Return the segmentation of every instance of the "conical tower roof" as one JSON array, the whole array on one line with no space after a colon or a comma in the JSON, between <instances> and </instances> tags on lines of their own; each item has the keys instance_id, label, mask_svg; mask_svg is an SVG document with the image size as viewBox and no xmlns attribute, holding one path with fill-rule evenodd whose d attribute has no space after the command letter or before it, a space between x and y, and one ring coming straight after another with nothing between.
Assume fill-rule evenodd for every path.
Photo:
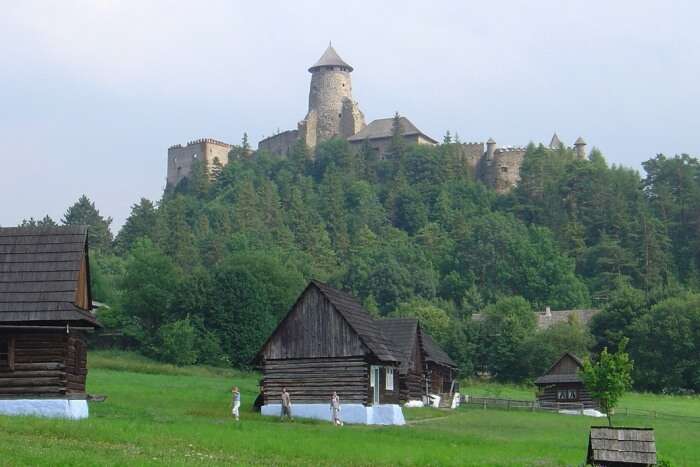
<instances>
[{"instance_id":1,"label":"conical tower roof","mask_svg":"<svg viewBox=\"0 0 700 467\"><path fill-rule=\"evenodd\" d=\"M550 149L558 149L562 147L562 144L557 134L555 133L554 133L551 140L549 145Z\"/></svg>"},{"instance_id":2,"label":"conical tower roof","mask_svg":"<svg viewBox=\"0 0 700 467\"><path fill-rule=\"evenodd\" d=\"M338 54L333 47L329 43L328 47L321 57L313 66L309 68L308 72L313 72L322 67L334 66L338 66L346 68L350 71L353 71L353 67L344 61Z\"/></svg>"},{"instance_id":3,"label":"conical tower roof","mask_svg":"<svg viewBox=\"0 0 700 467\"><path fill-rule=\"evenodd\" d=\"M579 138L575 141L574 146L582 145L586 145L586 143L583 139L582 137L577 137Z\"/></svg>"}]
</instances>

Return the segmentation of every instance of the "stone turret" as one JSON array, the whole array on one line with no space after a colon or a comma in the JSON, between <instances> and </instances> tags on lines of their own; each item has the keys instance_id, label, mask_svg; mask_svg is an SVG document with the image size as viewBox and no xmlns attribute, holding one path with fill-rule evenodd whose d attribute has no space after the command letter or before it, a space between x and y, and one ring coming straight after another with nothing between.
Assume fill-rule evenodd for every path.
<instances>
[{"instance_id":1,"label":"stone turret","mask_svg":"<svg viewBox=\"0 0 700 467\"><path fill-rule=\"evenodd\" d=\"M583 137L579 137L575 142L574 145L576 153L577 158L580 159L585 159L586 157L586 142L581 138Z\"/></svg>"},{"instance_id":2,"label":"stone turret","mask_svg":"<svg viewBox=\"0 0 700 467\"><path fill-rule=\"evenodd\" d=\"M305 118L299 125L299 132L305 139L307 145L312 148L321 142L337 136L347 138L357 133L365 127L364 117L357 104L352 99L352 91L351 74L353 67L343 60L337 53L330 44L321 57L308 71L312 74L310 87L308 112Z\"/></svg>"},{"instance_id":3,"label":"stone turret","mask_svg":"<svg viewBox=\"0 0 700 467\"><path fill-rule=\"evenodd\" d=\"M493 160L496 147L496 142L492 139L494 138L489 138L486 144L486 159L489 160Z\"/></svg>"}]
</instances>

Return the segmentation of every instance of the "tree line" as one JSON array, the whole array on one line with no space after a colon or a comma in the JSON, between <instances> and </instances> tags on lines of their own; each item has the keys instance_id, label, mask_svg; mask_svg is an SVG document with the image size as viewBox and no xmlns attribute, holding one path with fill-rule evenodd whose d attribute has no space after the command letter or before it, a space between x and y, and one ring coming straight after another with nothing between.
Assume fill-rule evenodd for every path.
<instances>
[{"instance_id":1,"label":"tree line","mask_svg":"<svg viewBox=\"0 0 700 467\"><path fill-rule=\"evenodd\" d=\"M438 146L407 145L395 137L388 153L380 159L367 143L356 152L342 139L320 143L313 153L301 142L282 158L262 151L252 154L245 144L234 148L225 167L216 161L210 171L196 162L191 176L165 192L157 203L141 198L114 239L109 222L85 196L68 209L61 222L90 224L94 299L110 304L99 313L103 323L124 333L124 343L154 357L180 364L203 363L245 367L310 278L315 278L352 292L375 316L415 316L460 365L465 375L485 372L500 380L523 381L537 377L565 350L583 355L614 349L628 337L635 387L660 391L700 390L700 365L693 356L700 352L700 166L694 157L657 155L643 164L645 176L634 170L609 164L596 149L585 161L576 158L573 149L529 145L521 171L521 181L511 193L500 195L478 181L450 137ZM553 309L601 308L589 329L574 320L537 331L534 312L547 306ZM48 218L24 221L36 225L54 222ZM482 320L470 318L479 311Z\"/></svg>"}]
</instances>

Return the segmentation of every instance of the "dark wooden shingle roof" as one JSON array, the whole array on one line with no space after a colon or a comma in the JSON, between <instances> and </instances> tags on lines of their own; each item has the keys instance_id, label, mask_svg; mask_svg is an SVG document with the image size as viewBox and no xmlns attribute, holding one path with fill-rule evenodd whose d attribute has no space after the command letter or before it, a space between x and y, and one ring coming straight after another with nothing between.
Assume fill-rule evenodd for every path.
<instances>
[{"instance_id":1,"label":"dark wooden shingle roof","mask_svg":"<svg viewBox=\"0 0 700 467\"><path fill-rule=\"evenodd\" d=\"M416 340L418 325L418 321L414 318L387 318L376 321L379 326L384 337L390 341L394 355L399 358L400 364L400 372L403 373L407 372L411 362L412 354Z\"/></svg>"},{"instance_id":2,"label":"dark wooden shingle roof","mask_svg":"<svg viewBox=\"0 0 700 467\"><path fill-rule=\"evenodd\" d=\"M76 296L79 282L78 277L85 257L87 268L87 226L65 226L63 227L34 227L0 228L0 322L16 324L29 321L34 322L81 322L85 324L96 325L96 321L91 313L76 306ZM88 285L88 300L90 298Z\"/></svg>"},{"instance_id":3,"label":"dark wooden shingle roof","mask_svg":"<svg viewBox=\"0 0 700 467\"><path fill-rule=\"evenodd\" d=\"M348 294L316 280L312 280L312 284L317 287L320 291L343 317L358 335L362 341L379 360L386 362L399 362L399 359L395 356L391 350L391 344L384 336L379 327L369 314L355 298Z\"/></svg>"},{"instance_id":4,"label":"dark wooden shingle roof","mask_svg":"<svg viewBox=\"0 0 700 467\"><path fill-rule=\"evenodd\" d=\"M430 335L421 329L422 342L426 360L437 364L454 368L457 368L457 364L450 358L448 354L443 351Z\"/></svg>"},{"instance_id":5,"label":"dark wooden shingle roof","mask_svg":"<svg viewBox=\"0 0 700 467\"><path fill-rule=\"evenodd\" d=\"M596 465L656 465L656 450L654 432L652 428L629 428L591 427L587 462Z\"/></svg>"},{"instance_id":6,"label":"dark wooden shingle roof","mask_svg":"<svg viewBox=\"0 0 700 467\"><path fill-rule=\"evenodd\" d=\"M582 383L583 381L578 374L578 370L583 368L583 361L571 352L565 352L549 369L546 373L535 380L536 385L563 383ZM564 373L552 373L553 371L563 359L569 359L574 362L576 370L572 372Z\"/></svg>"}]
</instances>

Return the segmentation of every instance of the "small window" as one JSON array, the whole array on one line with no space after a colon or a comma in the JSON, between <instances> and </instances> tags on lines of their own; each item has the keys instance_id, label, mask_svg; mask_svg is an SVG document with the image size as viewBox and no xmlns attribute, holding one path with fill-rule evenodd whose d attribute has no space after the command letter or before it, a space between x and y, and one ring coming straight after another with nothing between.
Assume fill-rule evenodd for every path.
<instances>
[{"instance_id":1,"label":"small window","mask_svg":"<svg viewBox=\"0 0 700 467\"><path fill-rule=\"evenodd\" d=\"M342 114L340 112L338 115L339 118L342 118Z\"/></svg>"},{"instance_id":2,"label":"small window","mask_svg":"<svg viewBox=\"0 0 700 467\"><path fill-rule=\"evenodd\" d=\"M196 159L198 158L198 154L196 153L194 153L192 157L194 158L192 159Z\"/></svg>"},{"instance_id":3,"label":"small window","mask_svg":"<svg viewBox=\"0 0 700 467\"><path fill-rule=\"evenodd\" d=\"M385 389L393 391L394 389L394 369L392 368L386 368L385 378L386 377Z\"/></svg>"},{"instance_id":4,"label":"small window","mask_svg":"<svg viewBox=\"0 0 700 467\"><path fill-rule=\"evenodd\" d=\"M577 390L575 389L562 389L557 391L557 399L560 401L573 401L577 400Z\"/></svg>"},{"instance_id":5,"label":"small window","mask_svg":"<svg viewBox=\"0 0 700 467\"><path fill-rule=\"evenodd\" d=\"M507 173L508 171L508 167L504 167L506 166L500 168L500 169L502 173Z\"/></svg>"},{"instance_id":6,"label":"small window","mask_svg":"<svg viewBox=\"0 0 700 467\"><path fill-rule=\"evenodd\" d=\"M10 337L0 337L0 369L8 369L12 371L14 370L14 338Z\"/></svg>"}]
</instances>

